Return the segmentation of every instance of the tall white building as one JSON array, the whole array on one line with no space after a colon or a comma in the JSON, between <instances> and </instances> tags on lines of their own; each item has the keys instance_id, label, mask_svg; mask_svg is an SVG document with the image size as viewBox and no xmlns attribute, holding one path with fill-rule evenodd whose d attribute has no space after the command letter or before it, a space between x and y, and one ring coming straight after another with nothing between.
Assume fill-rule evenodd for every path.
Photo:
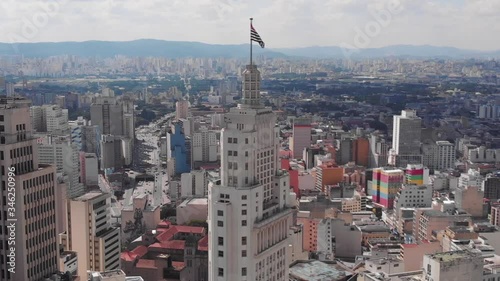
<instances>
[{"instance_id":1,"label":"tall white building","mask_svg":"<svg viewBox=\"0 0 500 281\"><path fill-rule=\"evenodd\" d=\"M207 171L203 170L193 170L190 172L181 174L181 197L185 198L188 197L206 197L207 193L208 180Z\"/></svg>"},{"instance_id":2,"label":"tall white building","mask_svg":"<svg viewBox=\"0 0 500 281\"><path fill-rule=\"evenodd\" d=\"M445 170L449 169L454 168L455 164L456 156L455 148L454 144L451 143L447 141L437 141L436 143L436 147L437 149L435 155L434 168L438 170Z\"/></svg>"},{"instance_id":3,"label":"tall white building","mask_svg":"<svg viewBox=\"0 0 500 281\"><path fill-rule=\"evenodd\" d=\"M38 132L63 133L67 133L70 128L68 122L68 110L60 107L56 105L43 105L41 106L33 106L30 108L30 112L32 120L32 125L34 130Z\"/></svg>"},{"instance_id":4,"label":"tall white building","mask_svg":"<svg viewBox=\"0 0 500 281\"><path fill-rule=\"evenodd\" d=\"M442 171L443 170L447 170L455 167L456 153L455 149L455 145L447 141L437 141L433 143L422 144L423 156L423 164L429 168Z\"/></svg>"},{"instance_id":5,"label":"tall white building","mask_svg":"<svg viewBox=\"0 0 500 281\"><path fill-rule=\"evenodd\" d=\"M211 131L204 127L198 131L193 133L192 138L192 160L195 162L213 162L217 161L217 152L218 145L215 131Z\"/></svg>"},{"instance_id":6,"label":"tall white building","mask_svg":"<svg viewBox=\"0 0 500 281\"><path fill-rule=\"evenodd\" d=\"M41 164L48 164L57 166L57 171L64 173L67 178L67 197L71 198L79 196L85 193L85 188L80 179L80 170L79 151L77 145L71 142L70 136L57 136L47 135L38 139L39 160Z\"/></svg>"},{"instance_id":7,"label":"tall white building","mask_svg":"<svg viewBox=\"0 0 500 281\"><path fill-rule=\"evenodd\" d=\"M388 162L388 154L390 148L388 142L386 142L384 135L374 133L370 136L369 141L370 148L369 149L369 167L374 168L386 166Z\"/></svg>"},{"instance_id":8,"label":"tall white building","mask_svg":"<svg viewBox=\"0 0 500 281\"><path fill-rule=\"evenodd\" d=\"M289 240L288 232L293 223L292 199L289 190L288 174L278 169L278 150L279 146L278 129L275 125L276 117L272 110L260 105L260 73L255 65L247 65L243 73L243 92L242 103L232 109L226 115L226 126L221 133L221 180L209 183L209 212L208 216L209 230L209 281L234 280L288 280L289 254Z\"/></svg>"}]
</instances>

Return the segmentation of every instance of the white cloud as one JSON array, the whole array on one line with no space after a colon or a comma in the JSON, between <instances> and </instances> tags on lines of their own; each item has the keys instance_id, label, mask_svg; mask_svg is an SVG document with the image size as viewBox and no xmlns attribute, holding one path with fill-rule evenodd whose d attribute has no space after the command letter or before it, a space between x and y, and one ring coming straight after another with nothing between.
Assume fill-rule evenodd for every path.
<instances>
[{"instance_id":1,"label":"white cloud","mask_svg":"<svg viewBox=\"0 0 500 281\"><path fill-rule=\"evenodd\" d=\"M72 0L0 0L0 41L10 42L12 37L34 42L45 41L124 40L149 38L184 41L196 41L223 44L236 44L248 42L248 17L255 17L255 26L269 47L290 47L320 45L339 45L343 42L353 42L356 28L364 29L368 25L376 20L370 10L372 6L383 7L396 0L256 0L249 1L237 0ZM500 40L497 35L500 31L500 0L398 0L405 9L396 15L391 15L391 22L383 28L371 39L369 47L376 47L398 44L414 44L445 45L473 49L500 49ZM61 3L53 14L49 15L47 21L35 26L37 30L28 36L23 35L27 25L44 19L43 15L54 10L47 7L47 3Z\"/></svg>"}]
</instances>

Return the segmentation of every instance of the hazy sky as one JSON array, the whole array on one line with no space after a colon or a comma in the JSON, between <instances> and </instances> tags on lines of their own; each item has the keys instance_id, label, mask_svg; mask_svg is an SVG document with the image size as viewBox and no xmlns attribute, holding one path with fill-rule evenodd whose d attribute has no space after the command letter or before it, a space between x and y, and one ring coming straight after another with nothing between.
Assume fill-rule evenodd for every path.
<instances>
[{"instance_id":1,"label":"hazy sky","mask_svg":"<svg viewBox=\"0 0 500 281\"><path fill-rule=\"evenodd\" d=\"M376 47L398 44L452 46L461 48L485 50L500 49L500 0L311 0L0 0L0 42L32 42L100 40L121 41L145 38L225 44L236 44L249 42L248 17L254 17L254 25L269 48L316 46L338 46L343 43L358 47ZM373 32L361 43L355 43L357 31L369 27ZM376 15L381 11L390 15L389 20L382 25L376 24ZM388 9L396 4L397 9Z\"/></svg>"}]
</instances>

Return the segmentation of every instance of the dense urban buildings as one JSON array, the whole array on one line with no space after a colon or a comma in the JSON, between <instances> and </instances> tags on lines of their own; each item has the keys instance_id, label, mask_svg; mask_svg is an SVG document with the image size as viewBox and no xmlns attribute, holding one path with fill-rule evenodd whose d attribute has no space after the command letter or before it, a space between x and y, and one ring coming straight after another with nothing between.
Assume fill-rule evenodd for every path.
<instances>
[{"instance_id":1,"label":"dense urban buildings","mask_svg":"<svg viewBox=\"0 0 500 281\"><path fill-rule=\"evenodd\" d=\"M4 55L0 49L0 155L3 219L1 280L78 280L104 281L283 280L372 280L376 281L459 280L496 280L500 278L500 132L497 124L500 119L500 63L494 53L453 56L453 49L446 49L447 57L424 56L429 50L410 56L398 56L399 50L373 49L378 55L350 58L329 56L329 48L303 49L299 59L287 49L257 50L250 65L245 66L246 58L232 57L233 51L209 58L203 48L220 49L228 46L202 46L193 56L161 55L164 49L138 51L136 57L123 54L109 56L53 55L34 54ZM16 183L16 275L9 275L10 209L12 177ZM104 48L110 54L118 51L113 48Z\"/></svg>"},{"instance_id":2,"label":"dense urban buildings","mask_svg":"<svg viewBox=\"0 0 500 281\"><path fill-rule=\"evenodd\" d=\"M56 223L59 215L56 211L56 206L61 203L60 191L56 179L56 166L40 164L36 140L33 136L32 125L30 118L30 101L23 98L11 97L0 97L0 156L2 195L4 199L0 205L2 211L2 225L1 242L3 246L0 255L2 261L1 280L39 280L57 271L59 252Z\"/></svg>"}]
</instances>

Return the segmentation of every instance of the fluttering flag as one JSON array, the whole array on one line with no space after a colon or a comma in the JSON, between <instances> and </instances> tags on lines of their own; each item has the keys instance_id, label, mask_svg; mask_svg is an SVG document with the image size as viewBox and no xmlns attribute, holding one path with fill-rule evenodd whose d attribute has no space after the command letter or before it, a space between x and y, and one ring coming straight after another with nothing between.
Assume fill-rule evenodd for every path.
<instances>
[{"instance_id":1,"label":"fluttering flag","mask_svg":"<svg viewBox=\"0 0 500 281\"><path fill-rule=\"evenodd\" d=\"M252 24L251 26L251 40L255 42L259 43L259 45L263 48L265 47L265 43L263 41L260 36L254 28Z\"/></svg>"}]
</instances>

